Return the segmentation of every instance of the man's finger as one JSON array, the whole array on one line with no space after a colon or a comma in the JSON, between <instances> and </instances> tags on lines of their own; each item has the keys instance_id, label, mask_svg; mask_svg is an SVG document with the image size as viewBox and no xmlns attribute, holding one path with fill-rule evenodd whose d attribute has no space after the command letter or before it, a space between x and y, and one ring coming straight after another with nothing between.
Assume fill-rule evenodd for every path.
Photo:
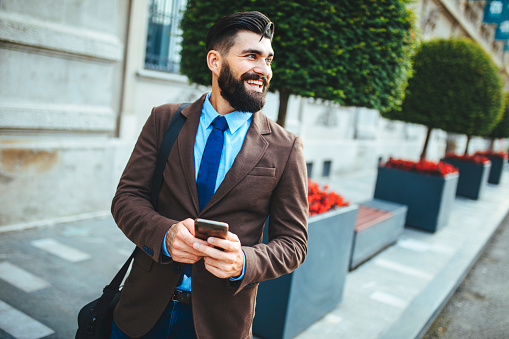
<instances>
[{"instance_id":1,"label":"man's finger","mask_svg":"<svg viewBox=\"0 0 509 339\"><path fill-rule=\"evenodd\" d=\"M196 241L193 245L193 249L197 251L201 254L204 255L219 259L220 258L224 255L224 252L215 248L214 247L209 245L209 243Z\"/></svg>"},{"instance_id":2,"label":"man's finger","mask_svg":"<svg viewBox=\"0 0 509 339\"><path fill-rule=\"evenodd\" d=\"M236 248L236 243L231 241L232 240L228 240L212 237L207 238L207 243L213 246L216 246L225 250L226 251L234 251L237 247Z\"/></svg>"},{"instance_id":3,"label":"man's finger","mask_svg":"<svg viewBox=\"0 0 509 339\"><path fill-rule=\"evenodd\" d=\"M228 233L226 239L227 240L235 242L240 242L239 238L238 237L235 233L229 232Z\"/></svg>"},{"instance_id":4,"label":"man's finger","mask_svg":"<svg viewBox=\"0 0 509 339\"><path fill-rule=\"evenodd\" d=\"M186 228L193 237L195 236L195 231L194 220L190 218L188 218L180 222L186 227Z\"/></svg>"}]
</instances>

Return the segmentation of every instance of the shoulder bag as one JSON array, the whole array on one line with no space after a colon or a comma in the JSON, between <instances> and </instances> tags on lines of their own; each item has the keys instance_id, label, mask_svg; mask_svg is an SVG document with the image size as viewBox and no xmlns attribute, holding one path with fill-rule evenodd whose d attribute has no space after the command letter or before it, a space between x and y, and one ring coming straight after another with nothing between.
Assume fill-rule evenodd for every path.
<instances>
[{"instance_id":1,"label":"shoulder bag","mask_svg":"<svg viewBox=\"0 0 509 339\"><path fill-rule=\"evenodd\" d=\"M79 311L78 318L78 328L75 339L103 339L110 338L114 309L119 301L121 293L120 285L125 276L137 249L136 248L109 284L103 289L103 293L101 297L87 304ZM181 104L170 123L161 143L155 168L151 196L151 203L157 211L158 197L162 181L163 173L170 151L186 119L180 112L190 104L188 103Z\"/></svg>"}]
</instances>

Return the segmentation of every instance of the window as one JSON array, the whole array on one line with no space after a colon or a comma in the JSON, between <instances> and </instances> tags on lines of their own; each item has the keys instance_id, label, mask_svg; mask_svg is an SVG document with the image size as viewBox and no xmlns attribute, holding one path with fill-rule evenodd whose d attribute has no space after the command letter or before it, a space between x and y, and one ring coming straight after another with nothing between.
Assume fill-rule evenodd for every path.
<instances>
[{"instance_id":1,"label":"window","mask_svg":"<svg viewBox=\"0 0 509 339\"><path fill-rule=\"evenodd\" d=\"M306 162L307 174L308 178L311 178L312 176L313 163L312 162L308 162L307 164Z\"/></svg>"},{"instance_id":2,"label":"window","mask_svg":"<svg viewBox=\"0 0 509 339\"><path fill-rule=\"evenodd\" d=\"M331 161L328 160L323 162L323 167L322 176L325 177L329 177L331 169L332 161Z\"/></svg>"},{"instance_id":3,"label":"window","mask_svg":"<svg viewBox=\"0 0 509 339\"><path fill-rule=\"evenodd\" d=\"M179 72L182 32L180 28L180 23L185 6L185 0L150 0L149 5L149 15L145 64L145 68L162 71L177 73Z\"/></svg>"}]
</instances>

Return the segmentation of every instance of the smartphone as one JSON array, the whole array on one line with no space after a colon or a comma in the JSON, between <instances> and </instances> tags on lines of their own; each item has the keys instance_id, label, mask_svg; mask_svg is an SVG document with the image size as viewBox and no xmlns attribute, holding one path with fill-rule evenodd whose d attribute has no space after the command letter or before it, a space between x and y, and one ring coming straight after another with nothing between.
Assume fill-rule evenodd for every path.
<instances>
[{"instance_id":1,"label":"smartphone","mask_svg":"<svg viewBox=\"0 0 509 339\"><path fill-rule=\"evenodd\" d=\"M208 237L215 237L225 239L227 236L229 226L227 223L197 218L195 221L195 237L206 241Z\"/></svg>"}]
</instances>

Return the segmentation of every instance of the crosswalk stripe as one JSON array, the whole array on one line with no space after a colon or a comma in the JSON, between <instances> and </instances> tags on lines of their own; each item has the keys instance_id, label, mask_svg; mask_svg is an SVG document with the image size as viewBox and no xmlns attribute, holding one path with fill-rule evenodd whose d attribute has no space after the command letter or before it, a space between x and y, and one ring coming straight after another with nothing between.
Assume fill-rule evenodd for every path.
<instances>
[{"instance_id":1,"label":"crosswalk stripe","mask_svg":"<svg viewBox=\"0 0 509 339\"><path fill-rule=\"evenodd\" d=\"M86 253L66 245L59 242L53 239L49 238L45 238L43 239L35 240L31 242L32 245L38 248L48 252L70 262L77 262L89 259L90 255Z\"/></svg>"},{"instance_id":2,"label":"crosswalk stripe","mask_svg":"<svg viewBox=\"0 0 509 339\"><path fill-rule=\"evenodd\" d=\"M55 333L55 331L6 303L0 300L0 328L15 338L34 339L42 338Z\"/></svg>"},{"instance_id":3,"label":"crosswalk stripe","mask_svg":"<svg viewBox=\"0 0 509 339\"><path fill-rule=\"evenodd\" d=\"M38 277L27 271L9 262L4 261L0 263L0 278L12 285L28 293L36 291L51 286L48 282L43 279Z\"/></svg>"}]
</instances>

